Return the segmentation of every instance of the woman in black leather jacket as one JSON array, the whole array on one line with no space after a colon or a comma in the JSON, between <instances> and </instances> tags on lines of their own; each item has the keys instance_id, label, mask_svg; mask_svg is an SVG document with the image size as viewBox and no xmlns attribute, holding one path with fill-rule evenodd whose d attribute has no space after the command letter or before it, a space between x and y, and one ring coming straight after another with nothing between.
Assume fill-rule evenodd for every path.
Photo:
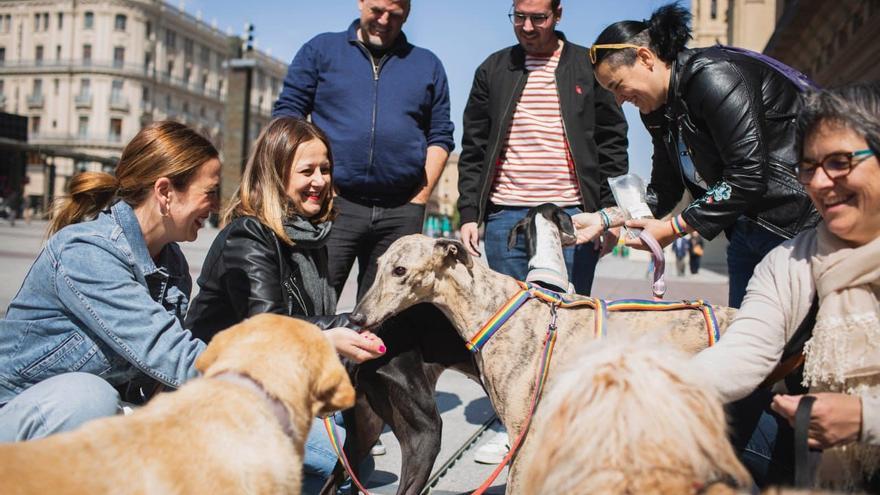
<instances>
[{"instance_id":1,"label":"woman in black leather jacket","mask_svg":"<svg viewBox=\"0 0 880 495\"><path fill-rule=\"evenodd\" d=\"M267 312L293 316L313 322L323 329L339 353L357 362L380 357L385 351L383 341L370 332L358 332L349 328L347 315L336 315L336 294L327 282L327 251L325 246L333 218L332 158L328 139L320 129L306 121L290 118L280 118L272 121L258 137L238 189L223 213L221 221L225 226L215 239L206 257L198 281L199 291L187 314L186 325L196 337L209 341L216 333L253 315ZM319 489L336 464L336 458L316 419L305 448L303 493Z\"/></svg>"},{"instance_id":2,"label":"woman in black leather jacket","mask_svg":"<svg viewBox=\"0 0 880 495\"><path fill-rule=\"evenodd\" d=\"M799 94L811 84L798 72L756 54L721 46L690 50L684 48L690 37L690 12L674 4L659 8L648 21L620 21L603 30L590 50L598 82L614 94L619 103L629 102L638 107L655 144L648 200L656 219L669 214L687 189L696 200L670 220L633 221L627 225L646 228L664 246L675 238L696 230L709 241L724 230L729 238L728 263L730 277L729 306L739 307L755 266L774 246L819 222L819 216L793 172L798 159L794 119L801 104ZM597 234L603 226L623 224L623 217L616 209L594 216L592 232ZM629 241L631 246L642 248L641 240Z\"/></svg>"}]
</instances>

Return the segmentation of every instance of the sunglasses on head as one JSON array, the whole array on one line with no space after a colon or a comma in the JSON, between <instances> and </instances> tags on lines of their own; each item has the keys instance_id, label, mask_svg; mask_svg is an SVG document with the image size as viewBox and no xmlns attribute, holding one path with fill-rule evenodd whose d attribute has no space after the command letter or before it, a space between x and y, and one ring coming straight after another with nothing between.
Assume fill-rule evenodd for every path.
<instances>
[{"instance_id":1,"label":"sunglasses on head","mask_svg":"<svg viewBox=\"0 0 880 495\"><path fill-rule=\"evenodd\" d=\"M627 44L606 44L592 45L589 50L589 56L591 63L595 65L597 61L597 51L601 49L605 49L609 50L614 49L634 48L636 49L641 48L641 46L632 44Z\"/></svg>"}]
</instances>

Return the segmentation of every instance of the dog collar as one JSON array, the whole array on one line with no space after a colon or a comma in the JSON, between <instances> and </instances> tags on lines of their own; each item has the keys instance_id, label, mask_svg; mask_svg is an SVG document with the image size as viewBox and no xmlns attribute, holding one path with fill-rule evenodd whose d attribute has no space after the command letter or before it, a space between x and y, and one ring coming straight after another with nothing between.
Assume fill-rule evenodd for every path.
<instances>
[{"instance_id":1,"label":"dog collar","mask_svg":"<svg viewBox=\"0 0 880 495\"><path fill-rule=\"evenodd\" d=\"M294 433L291 424L291 419L288 410L281 401L268 393L259 382L244 374L233 371L224 371L209 378L225 381L239 385L252 391L261 397L268 404L271 411L278 421L285 434L292 439L294 439Z\"/></svg>"}]
</instances>

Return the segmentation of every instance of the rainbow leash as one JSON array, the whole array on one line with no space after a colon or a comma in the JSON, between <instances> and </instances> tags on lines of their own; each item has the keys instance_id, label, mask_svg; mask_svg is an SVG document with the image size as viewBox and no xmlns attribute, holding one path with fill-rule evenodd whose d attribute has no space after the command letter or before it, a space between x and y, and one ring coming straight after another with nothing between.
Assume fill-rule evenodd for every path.
<instances>
[{"instance_id":1,"label":"rainbow leash","mask_svg":"<svg viewBox=\"0 0 880 495\"><path fill-rule=\"evenodd\" d=\"M332 416L323 417L323 422L332 446L337 456L342 463L344 468L349 475L352 481L364 495L371 495L362 485L358 479L354 475L347 457L344 452L343 446L339 439L335 424L331 418Z\"/></svg>"}]
</instances>

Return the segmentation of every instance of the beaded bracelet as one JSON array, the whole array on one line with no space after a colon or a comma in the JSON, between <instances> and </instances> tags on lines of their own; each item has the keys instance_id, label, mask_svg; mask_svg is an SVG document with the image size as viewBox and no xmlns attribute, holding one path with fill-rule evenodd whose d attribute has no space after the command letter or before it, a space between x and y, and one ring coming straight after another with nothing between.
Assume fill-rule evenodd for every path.
<instances>
[{"instance_id":1,"label":"beaded bracelet","mask_svg":"<svg viewBox=\"0 0 880 495\"><path fill-rule=\"evenodd\" d=\"M603 230L606 231L610 228L611 224L611 220L607 214L604 210L600 210L599 212L600 216L603 226Z\"/></svg>"}]
</instances>

